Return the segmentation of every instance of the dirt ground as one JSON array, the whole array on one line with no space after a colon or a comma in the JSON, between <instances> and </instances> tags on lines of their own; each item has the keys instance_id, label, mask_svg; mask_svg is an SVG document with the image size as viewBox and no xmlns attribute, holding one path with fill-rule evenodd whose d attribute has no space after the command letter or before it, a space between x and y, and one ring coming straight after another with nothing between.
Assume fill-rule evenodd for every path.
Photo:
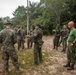
<instances>
[{"instance_id":1,"label":"dirt ground","mask_svg":"<svg viewBox=\"0 0 76 75\"><path fill-rule=\"evenodd\" d=\"M26 49L27 50L20 52L22 51L18 52L17 50L18 53L20 66L24 69L24 72L19 74L16 74L14 70L12 69L10 71L10 75L76 75L76 67L75 65L75 70L73 71L67 71L67 68L64 68L63 65L66 64L67 59L66 58L66 52L65 54L61 52L62 48L62 46L59 47L58 51L54 50L53 49L53 45L52 44L53 40L53 36L44 36L43 38L44 42L42 50L43 54L43 63L39 64L41 65L35 66L33 63L33 49L28 50ZM0 57L0 72L2 69L2 65L1 54ZM10 62L10 66L11 66L10 68L13 68L11 64ZM0 74L1 75L1 72Z\"/></svg>"}]
</instances>

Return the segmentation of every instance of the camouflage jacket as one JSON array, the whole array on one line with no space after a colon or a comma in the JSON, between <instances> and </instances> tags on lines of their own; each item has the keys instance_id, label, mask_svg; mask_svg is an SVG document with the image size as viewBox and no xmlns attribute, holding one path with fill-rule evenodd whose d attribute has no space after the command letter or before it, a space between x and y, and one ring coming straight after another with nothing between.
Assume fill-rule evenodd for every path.
<instances>
[{"instance_id":1,"label":"camouflage jacket","mask_svg":"<svg viewBox=\"0 0 76 75\"><path fill-rule=\"evenodd\" d=\"M69 30L68 29L64 29L64 27L61 31L61 36L67 38L69 34Z\"/></svg>"},{"instance_id":2,"label":"camouflage jacket","mask_svg":"<svg viewBox=\"0 0 76 75\"><path fill-rule=\"evenodd\" d=\"M34 33L33 31L29 31L28 34L29 37L27 38L33 40L33 37L32 37Z\"/></svg>"},{"instance_id":3,"label":"camouflage jacket","mask_svg":"<svg viewBox=\"0 0 76 75\"><path fill-rule=\"evenodd\" d=\"M55 36L59 37L60 36L60 32L61 30L60 29L56 29Z\"/></svg>"},{"instance_id":4,"label":"camouflage jacket","mask_svg":"<svg viewBox=\"0 0 76 75\"><path fill-rule=\"evenodd\" d=\"M7 48L10 47L14 47L14 43L15 45L17 38L16 40L16 36L14 30L5 28L6 29L3 29L0 33L0 41L2 45L2 46Z\"/></svg>"},{"instance_id":5,"label":"camouflage jacket","mask_svg":"<svg viewBox=\"0 0 76 75\"><path fill-rule=\"evenodd\" d=\"M37 43L41 45L42 43L43 45L43 39L42 41L43 33L43 32L41 28L40 27L37 31L35 28L34 33L34 43Z\"/></svg>"},{"instance_id":6,"label":"camouflage jacket","mask_svg":"<svg viewBox=\"0 0 76 75\"><path fill-rule=\"evenodd\" d=\"M24 39L25 37L25 33L23 29L22 31L20 30L17 31L17 36L21 38L19 39Z\"/></svg>"}]
</instances>

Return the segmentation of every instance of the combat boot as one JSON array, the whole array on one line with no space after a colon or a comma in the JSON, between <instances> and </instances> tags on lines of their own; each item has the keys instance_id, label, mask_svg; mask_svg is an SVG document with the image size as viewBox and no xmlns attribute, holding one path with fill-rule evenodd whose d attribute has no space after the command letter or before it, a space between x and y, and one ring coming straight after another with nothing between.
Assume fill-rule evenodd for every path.
<instances>
[{"instance_id":1,"label":"combat boot","mask_svg":"<svg viewBox=\"0 0 76 75\"><path fill-rule=\"evenodd\" d=\"M39 63L38 62L34 62L34 65L39 65Z\"/></svg>"},{"instance_id":2,"label":"combat boot","mask_svg":"<svg viewBox=\"0 0 76 75\"><path fill-rule=\"evenodd\" d=\"M16 73L22 73L24 70L21 68L17 69L16 68Z\"/></svg>"},{"instance_id":3,"label":"combat boot","mask_svg":"<svg viewBox=\"0 0 76 75\"><path fill-rule=\"evenodd\" d=\"M55 46L52 48L55 49Z\"/></svg>"},{"instance_id":4,"label":"combat boot","mask_svg":"<svg viewBox=\"0 0 76 75\"><path fill-rule=\"evenodd\" d=\"M39 65L39 63L34 63L35 65Z\"/></svg>"},{"instance_id":5,"label":"combat boot","mask_svg":"<svg viewBox=\"0 0 76 75\"><path fill-rule=\"evenodd\" d=\"M58 47L56 47L56 50L58 50Z\"/></svg>"},{"instance_id":6,"label":"combat boot","mask_svg":"<svg viewBox=\"0 0 76 75\"><path fill-rule=\"evenodd\" d=\"M65 65L62 66L64 67L70 67L70 63L69 62Z\"/></svg>"},{"instance_id":7,"label":"combat boot","mask_svg":"<svg viewBox=\"0 0 76 75\"><path fill-rule=\"evenodd\" d=\"M66 53L65 50L63 50L60 52Z\"/></svg>"},{"instance_id":8,"label":"combat boot","mask_svg":"<svg viewBox=\"0 0 76 75\"><path fill-rule=\"evenodd\" d=\"M68 70L74 70L74 65L69 65L71 66L66 69Z\"/></svg>"}]
</instances>

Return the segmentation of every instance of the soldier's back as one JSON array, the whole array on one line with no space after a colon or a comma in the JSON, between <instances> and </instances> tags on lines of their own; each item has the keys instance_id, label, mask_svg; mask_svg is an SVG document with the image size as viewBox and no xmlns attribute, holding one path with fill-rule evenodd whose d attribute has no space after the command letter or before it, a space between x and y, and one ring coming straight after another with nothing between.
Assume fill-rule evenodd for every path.
<instances>
[{"instance_id":1,"label":"soldier's back","mask_svg":"<svg viewBox=\"0 0 76 75\"><path fill-rule=\"evenodd\" d=\"M1 31L0 34L2 37L2 46L5 46L7 48L12 46L13 48L15 40L14 41L15 34L14 36L14 31L11 29L5 29Z\"/></svg>"}]
</instances>

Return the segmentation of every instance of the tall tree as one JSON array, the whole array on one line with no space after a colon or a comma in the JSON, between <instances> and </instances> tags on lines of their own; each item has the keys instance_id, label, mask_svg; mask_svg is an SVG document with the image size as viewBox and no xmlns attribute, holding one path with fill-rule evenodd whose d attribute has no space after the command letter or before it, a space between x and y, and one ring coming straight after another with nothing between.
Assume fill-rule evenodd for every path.
<instances>
[{"instance_id":1,"label":"tall tree","mask_svg":"<svg viewBox=\"0 0 76 75\"><path fill-rule=\"evenodd\" d=\"M16 24L19 25L17 24L22 24L22 23L26 18L26 16L27 12L25 7L23 6L17 6L19 7L15 10L13 14L14 18L12 19L14 23L15 21L15 25Z\"/></svg>"}]
</instances>

